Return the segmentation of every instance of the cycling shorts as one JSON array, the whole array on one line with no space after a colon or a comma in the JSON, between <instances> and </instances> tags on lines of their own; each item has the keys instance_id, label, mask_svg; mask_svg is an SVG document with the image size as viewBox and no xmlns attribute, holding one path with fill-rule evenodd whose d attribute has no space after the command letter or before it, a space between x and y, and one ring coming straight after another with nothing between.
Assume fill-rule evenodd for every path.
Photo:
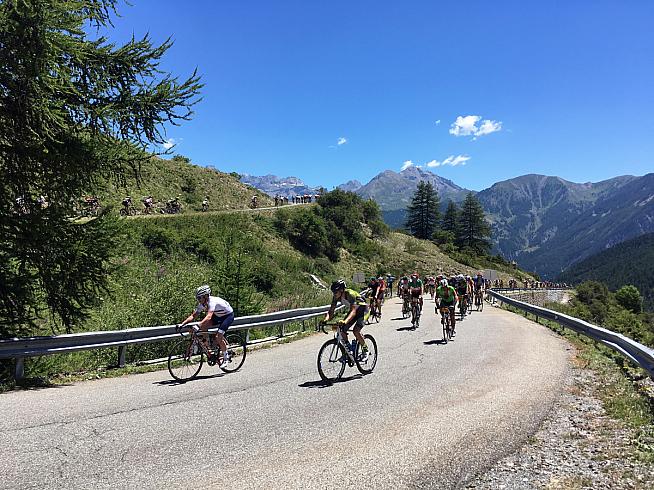
<instances>
[{"instance_id":1,"label":"cycling shorts","mask_svg":"<svg viewBox=\"0 0 654 490\"><path fill-rule=\"evenodd\" d=\"M384 297L385 291L385 290L378 289L376 297L379 299L382 299Z\"/></svg>"},{"instance_id":2,"label":"cycling shorts","mask_svg":"<svg viewBox=\"0 0 654 490\"><path fill-rule=\"evenodd\" d=\"M234 314L233 312L223 316L218 316L214 314L212 317L212 327L218 327L218 332L224 335L233 322L234 320Z\"/></svg>"},{"instance_id":3,"label":"cycling shorts","mask_svg":"<svg viewBox=\"0 0 654 490\"><path fill-rule=\"evenodd\" d=\"M455 302L454 300L448 301L441 299L439 305L439 309L442 308L446 307L450 308L454 308L455 304Z\"/></svg>"},{"instance_id":4,"label":"cycling shorts","mask_svg":"<svg viewBox=\"0 0 654 490\"><path fill-rule=\"evenodd\" d=\"M419 288L411 288L410 293L411 293L411 297L416 298L420 297L421 293L421 289Z\"/></svg>"},{"instance_id":5,"label":"cycling shorts","mask_svg":"<svg viewBox=\"0 0 654 490\"><path fill-rule=\"evenodd\" d=\"M368 306L361 305L357 307L356 312L354 318L347 324L342 326L341 329L343 332L347 332L352 325L357 326L361 329L364 325L364 321L365 315L368 310Z\"/></svg>"}]
</instances>

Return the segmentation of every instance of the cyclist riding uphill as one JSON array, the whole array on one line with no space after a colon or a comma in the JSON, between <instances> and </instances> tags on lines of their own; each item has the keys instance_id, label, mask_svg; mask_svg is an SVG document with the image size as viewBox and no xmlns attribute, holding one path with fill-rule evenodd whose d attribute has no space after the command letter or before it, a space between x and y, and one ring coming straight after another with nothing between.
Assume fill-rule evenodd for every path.
<instances>
[{"instance_id":1,"label":"cyclist riding uphill","mask_svg":"<svg viewBox=\"0 0 654 490\"><path fill-rule=\"evenodd\" d=\"M194 311L177 327L180 328L193 321L195 317L204 314L204 318L200 321L197 327L191 327L205 332L210 328L218 328L216 335L216 339L223 355L220 367L225 367L229 362L229 358L227 352L227 346L224 335L227 330L234 320L234 316L233 309L227 301L217 296L211 296L211 290L208 285L204 285L197 288L196 293L196 297L198 304Z\"/></svg>"},{"instance_id":2,"label":"cyclist riding uphill","mask_svg":"<svg viewBox=\"0 0 654 490\"><path fill-rule=\"evenodd\" d=\"M345 318L338 322L341 329L344 341L348 343L348 336L347 332L350 326L354 325L353 332L355 337L361 346L362 350L363 359L367 358L368 349L364 338L361 334L361 330L364 325L364 318L367 311L367 306L365 298L354 290L346 288L346 283L342 280L337 280L332 283L331 288L333 295L331 306L324 319L323 324L327 322L334 317L335 309L338 302L344 305L348 312Z\"/></svg>"},{"instance_id":3,"label":"cyclist riding uphill","mask_svg":"<svg viewBox=\"0 0 654 490\"><path fill-rule=\"evenodd\" d=\"M408 285L409 290L413 299L415 297L419 298L420 307L423 308L423 299L422 295L424 294L424 288L422 280L420 280L417 272L414 272L411 276Z\"/></svg>"},{"instance_id":4,"label":"cyclist riding uphill","mask_svg":"<svg viewBox=\"0 0 654 490\"><path fill-rule=\"evenodd\" d=\"M450 314L450 318L452 327L452 331L455 331L455 325L456 321L454 312L456 303L458 299L457 293L454 287L448 285L448 281L446 279L442 279L439 284L439 286L436 290L435 297L437 303L436 308L436 313L438 314L440 308L448 307Z\"/></svg>"}]
</instances>

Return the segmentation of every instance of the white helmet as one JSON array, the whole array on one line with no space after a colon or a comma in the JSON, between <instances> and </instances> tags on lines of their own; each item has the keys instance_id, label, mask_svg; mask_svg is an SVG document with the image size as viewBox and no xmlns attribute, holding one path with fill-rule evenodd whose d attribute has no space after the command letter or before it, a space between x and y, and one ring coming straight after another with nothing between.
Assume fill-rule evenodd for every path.
<instances>
[{"instance_id":1,"label":"white helmet","mask_svg":"<svg viewBox=\"0 0 654 490\"><path fill-rule=\"evenodd\" d=\"M198 299L203 296L206 295L210 295L211 293L211 289L209 285L203 285L199 287L198 287L196 291L196 299Z\"/></svg>"},{"instance_id":2,"label":"white helmet","mask_svg":"<svg viewBox=\"0 0 654 490\"><path fill-rule=\"evenodd\" d=\"M447 287L448 285L448 281L446 279L442 279L440 282L440 285L443 287Z\"/></svg>"}]
</instances>

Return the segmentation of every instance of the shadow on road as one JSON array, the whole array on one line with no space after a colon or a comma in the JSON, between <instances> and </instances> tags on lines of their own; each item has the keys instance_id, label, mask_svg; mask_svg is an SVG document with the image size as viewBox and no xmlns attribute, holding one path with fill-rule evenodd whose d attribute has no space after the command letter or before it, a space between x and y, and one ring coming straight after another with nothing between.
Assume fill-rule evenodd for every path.
<instances>
[{"instance_id":1,"label":"shadow on road","mask_svg":"<svg viewBox=\"0 0 654 490\"><path fill-rule=\"evenodd\" d=\"M153 382L153 384L166 386L175 385L182 385L190 382L204 379L208 379L219 378L224 376L228 373L221 372L211 375L199 375L192 379L184 381L180 381L171 379L160 381Z\"/></svg>"},{"instance_id":2,"label":"shadow on road","mask_svg":"<svg viewBox=\"0 0 654 490\"><path fill-rule=\"evenodd\" d=\"M354 375L340 378L342 379L331 382L320 380L314 381L310 381L299 384L298 386L304 388L327 388L333 385L354 380L361 379L362 375L359 373Z\"/></svg>"},{"instance_id":3,"label":"shadow on road","mask_svg":"<svg viewBox=\"0 0 654 490\"><path fill-rule=\"evenodd\" d=\"M401 327L396 329L396 331L412 331L416 330L416 327L410 326L404 326L406 327Z\"/></svg>"},{"instance_id":4,"label":"shadow on road","mask_svg":"<svg viewBox=\"0 0 654 490\"><path fill-rule=\"evenodd\" d=\"M445 345L448 343L442 339L433 339L435 340L424 341L423 344L426 345ZM453 340L450 340L450 342L453 342Z\"/></svg>"},{"instance_id":5,"label":"shadow on road","mask_svg":"<svg viewBox=\"0 0 654 490\"><path fill-rule=\"evenodd\" d=\"M404 320L406 320L406 318L402 317L398 317L396 318L392 318L391 321Z\"/></svg>"}]
</instances>

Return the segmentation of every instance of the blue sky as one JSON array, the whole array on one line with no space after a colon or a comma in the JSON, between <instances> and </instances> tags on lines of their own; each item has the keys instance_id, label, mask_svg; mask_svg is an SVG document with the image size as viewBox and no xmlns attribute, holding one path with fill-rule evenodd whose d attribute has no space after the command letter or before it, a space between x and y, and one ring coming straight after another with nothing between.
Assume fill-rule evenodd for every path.
<instances>
[{"instance_id":1,"label":"blue sky","mask_svg":"<svg viewBox=\"0 0 654 490\"><path fill-rule=\"evenodd\" d=\"M156 43L172 36L176 43L165 56L163 68L185 78L197 67L206 86L192 120L167 131L178 152L196 163L238 173L295 175L311 185L333 186L354 178L364 183L384 169L399 171L404 164L422 165L464 187L480 191L498 181L529 173L556 175L577 182L597 181L623 174L641 175L654 170L654 1L469 1L465 2L411 1L214 1L132 0L133 6L122 5L111 38L119 42L149 32Z\"/></svg>"}]
</instances>

